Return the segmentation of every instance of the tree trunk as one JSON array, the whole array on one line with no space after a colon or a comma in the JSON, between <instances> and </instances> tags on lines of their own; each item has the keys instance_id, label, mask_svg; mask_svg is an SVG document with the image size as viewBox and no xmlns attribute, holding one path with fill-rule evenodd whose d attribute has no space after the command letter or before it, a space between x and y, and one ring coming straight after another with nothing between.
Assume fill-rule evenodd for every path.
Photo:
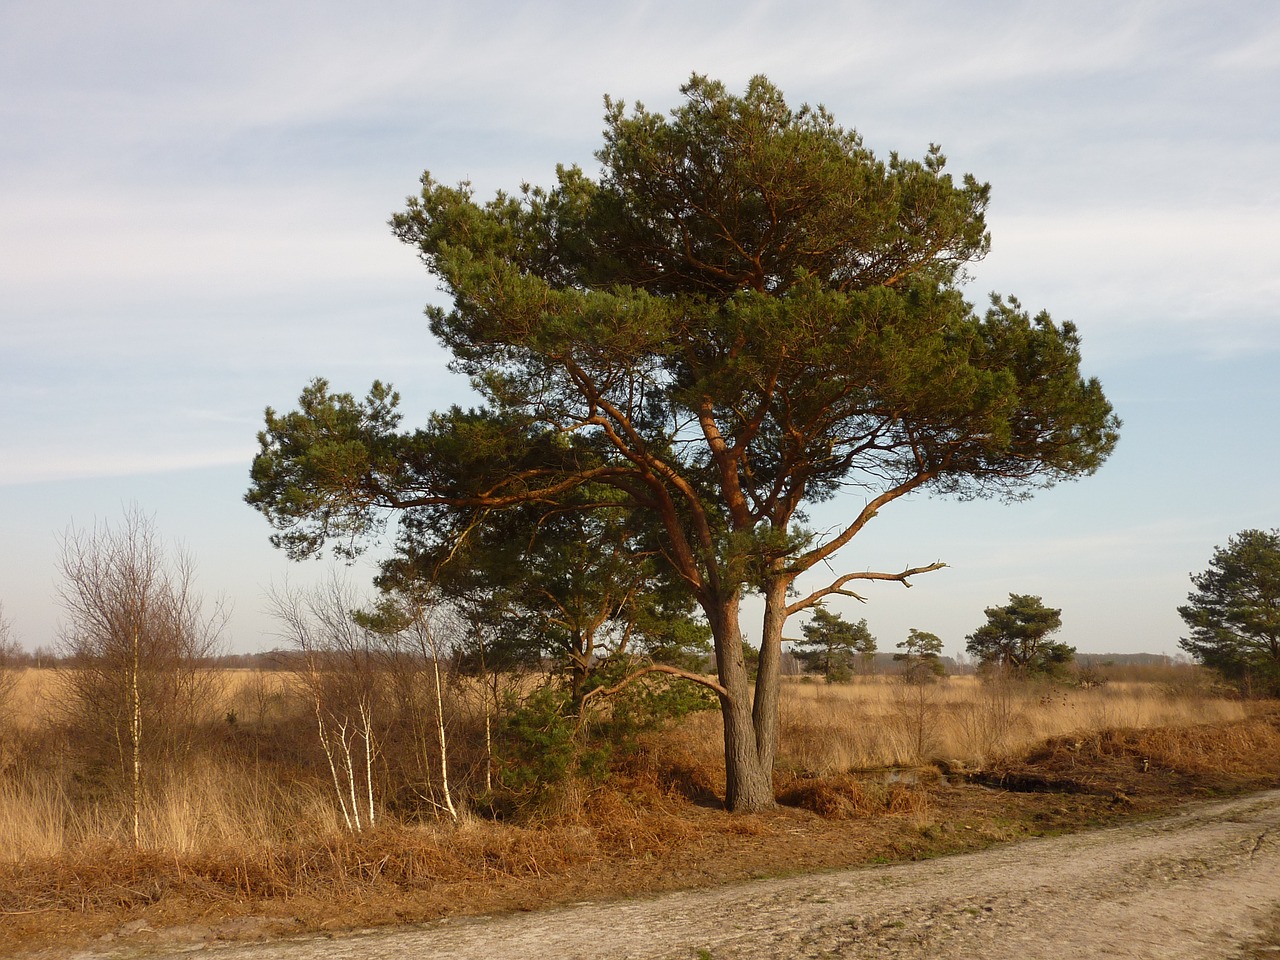
<instances>
[{"instance_id":1,"label":"tree trunk","mask_svg":"<svg viewBox=\"0 0 1280 960\"><path fill-rule=\"evenodd\" d=\"M724 725L726 775L725 807L734 812L756 812L769 810L775 807L772 779L772 768L763 765L757 749L755 731L747 699L743 698L722 699L722 713ZM743 693L748 693L744 684Z\"/></svg>"},{"instance_id":2,"label":"tree trunk","mask_svg":"<svg viewBox=\"0 0 1280 960\"><path fill-rule=\"evenodd\" d=\"M452 820L456 822L459 818L458 812L452 800L451 791L448 774L447 742L446 729L443 714L443 706L438 652L436 651L433 636L432 641L432 654L436 703L437 732L439 740L441 785L446 808ZM488 739L488 714L486 708L486 742Z\"/></svg>"},{"instance_id":3,"label":"tree trunk","mask_svg":"<svg viewBox=\"0 0 1280 960\"><path fill-rule=\"evenodd\" d=\"M135 625L132 636L132 668L130 673L131 687L131 718L130 733L132 760L132 836L134 849L140 849L140 819L142 803L141 752L142 716L139 674L141 661L139 628Z\"/></svg>"},{"instance_id":4,"label":"tree trunk","mask_svg":"<svg viewBox=\"0 0 1280 960\"><path fill-rule=\"evenodd\" d=\"M752 710L751 688L744 663L739 615L740 596L736 593L708 612L715 640L719 681L728 693L720 696L724 732L726 779L725 806L733 812L751 812L772 809L775 805L772 782L772 760L767 766L762 762Z\"/></svg>"},{"instance_id":5,"label":"tree trunk","mask_svg":"<svg viewBox=\"0 0 1280 960\"><path fill-rule=\"evenodd\" d=\"M779 726L779 708L781 665L781 643L786 618L786 597L789 580L778 575L766 581L764 593L765 604L759 664L752 715L758 754L762 765L771 776L776 756Z\"/></svg>"},{"instance_id":6,"label":"tree trunk","mask_svg":"<svg viewBox=\"0 0 1280 960\"><path fill-rule=\"evenodd\" d=\"M589 654L581 654L579 646L570 655L570 680L571 710L574 715L580 715L582 710L588 673Z\"/></svg>"}]
</instances>

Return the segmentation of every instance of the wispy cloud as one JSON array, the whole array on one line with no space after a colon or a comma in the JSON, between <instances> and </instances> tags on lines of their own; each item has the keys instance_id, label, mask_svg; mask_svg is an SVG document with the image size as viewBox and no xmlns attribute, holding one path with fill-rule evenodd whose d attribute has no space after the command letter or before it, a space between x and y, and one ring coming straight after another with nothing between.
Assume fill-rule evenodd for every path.
<instances>
[{"instance_id":1,"label":"wispy cloud","mask_svg":"<svg viewBox=\"0 0 1280 960\"><path fill-rule=\"evenodd\" d=\"M1217 398L1200 378L1259 377L1258 355L1280 350L1280 117L1271 101L1280 64L1280 8L1267 1L1149 0L1048 5L1031 0L710 2L643 0L621 7L569 0L517 7L499 0L299 4L277 0L107 5L78 0L0 4L0 486L68 480L86 502L102 477L173 476L196 468L236 464L234 485L202 494L195 518L219 495L236 512L261 407L288 405L309 377L328 373L340 389L363 390L374 376L395 376L416 416L461 394L420 316L436 285L384 225L425 166L445 181L471 177L480 193L549 179L558 160L592 166L605 92L661 111L677 104L676 88L696 69L737 87L764 71L795 101L822 102L878 150L915 154L939 140L956 170L993 182L993 255L975 268L974 300L993 287L1082 326L1087 360L1126 373L1106 387L1142 409L1132 422L1156 439L1105 468L1129 484L1089 486L1065 535L1038 500L1020 514L989 515L990 544L947 512L920 511L932 526L915 539L868 541L875 561L932 559L943 531L966 563L901 601L905 619L938 597L979 609L1046 552L1056 558L1050 576L1069 580L1093 558L1157 556L1162 586L1117 615L1117 599L1101 604L1118 620L1168 620L1168 558L1187 548L1186 526L1126 516L1138 509L1176 516L1229 466L1178 469L1191 396L1200 398L1199 441L1240 438L1208 456L1248 461L1248 504L1275 503L1274 404ZM990 557L991 597L971 597L973 568ZM1255 521L1218 513L1185 522L1212 526Z\"/></svg>"},{"instance_id":2,"label":"wispy cloud","mask_svg":"<svg viewBox=\"0 0 1280 960\"><path fill-rule=\"evenodd\" d=\"M1115 353L1280 351L1280 223L1272 209L1253 207L1188 208L1184 209L1097 209L1042 216L998 216L993 218L994 250L989 262L976 269L980 284L1021 295L1030 308L1047 307L1058 319L1073 319L1083 324L1092 341ZM1132 339L1150 336L1154 331L1162 334L1157 341Z\"/></svg>"},{"instance_id":3,"label":"wispy cloud","mask_svg":"<svg viewBox=\"0 0 1280 960\"><path fill-rule=\"evenodd\" d=\"M18 451L0 449L0 487L5 487L82 479L116 477L177 472L195 469L233 465L248 465L256 451L248 443L241 447L218 450L148 452L140 451L99 452L95 451L73 454L61 450L43 451L26 449Z\"/></svg>"}]
</instances>

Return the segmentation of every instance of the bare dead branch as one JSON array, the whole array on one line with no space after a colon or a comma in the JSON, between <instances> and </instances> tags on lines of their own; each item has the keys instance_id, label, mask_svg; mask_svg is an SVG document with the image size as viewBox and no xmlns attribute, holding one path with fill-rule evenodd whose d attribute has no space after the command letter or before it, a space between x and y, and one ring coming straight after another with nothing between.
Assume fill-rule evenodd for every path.
<instances>
[{"instance_id":1,"label":"bare dead branch","mask_svg":"<svg viewBox=\"0 0 1280 960\"><path fill-rule=\"evenodd\" d=\"M858 580L890 581L897 582L908 588L913 585L908 581L910 577L938 570L947 566L945 562L938 561L926 566L908 568L898 573L892 573L868 571L845 574L826 587L816 591L786 607L786 616L791 616L818 603L823 598L832 595L840 595L849 596L864 602L865 598L853 592L844 589L845 584Z\"/></svg>"}]
</instances>

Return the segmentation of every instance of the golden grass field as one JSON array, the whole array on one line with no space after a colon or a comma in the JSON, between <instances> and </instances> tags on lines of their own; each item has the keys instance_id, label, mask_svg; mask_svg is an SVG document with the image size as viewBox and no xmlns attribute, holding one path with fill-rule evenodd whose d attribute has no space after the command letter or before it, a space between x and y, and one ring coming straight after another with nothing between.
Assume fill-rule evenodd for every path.
<instances>
[{"instance_id":1,"label":"golden grass field","mask_svg":"<svg viewBox=\"0 0 1280 960\"><path fill-rule=\"evenodd\" d=\"M1004 682L984 683L975 676L959 676L931 685L905 685L890 677L870 678L848 684L789 683L781 707L783 755L794 766L817 774L889 766L910 766L941 758L977 766L1052 737L1090 734L1104 729L1179 726L1240 720L1248 714L1245 702L1210 696L1194 688L1181 693L1165 682L1113 681L1099 687L1085 688Z\"/></svg>"},{"instance_id":2,"label":"golden grass field","mask_svg":"<svg viewBox=\"0 0 1280 960\"><path fill-rule=\"evenodd\" d=\"M1197 668L1181 665L1147 675L1119 674L1097 687L983 681L967 675L915 687L889 677L858 678L842 685L788 677L783 693L776 785L780 798L805 810L780 809L785 828L761 816L724 816L712 803L723 785L720 718L715 710L690 715L667 729L643 735L639 752L618 760L603 783L568 783L527 814L500 821L464 810L457 822L391 795L392 776L378 781L379 826L356 836L345 828L327 769L317 760L316 727L298 676L282 672L222 670L214 694L201 703L203 733L177 767L153 779L144 797L139 845L133 846L127 796L83 778L61 722L54 671L23 671L0 718L0 944L47 942L50 925L79 924L88 934L130 917L171 924L199 916L287 916L313 927L342 927L661 889L776 870L814 869L882 857L931 855L1054 828L1104 822L1127 811L1102 786L1080 799L939 791L936 769L1022 769L1150 792L1133 810L1175 802L1182 795L1280 783L1280 728L1275 704L1235 699L1214 688ZM454 771L463 804L475 794L475 691L456 684L447 707ZM391 764L391 743L374 765ZM959 834L946 825L959 819L968 824ZM1127 782L1150 766L1150 779Z\"/></svg>"},{"instance_id":3,"label":"golden grass field","mask_svg":"<svg viewBox=\"0 0 1280 960\"><path fill-rule=\"evenodd\" d=\"M1243 720L1250 710L1247 702L1208 694L1202 684L1161 681L1115 681L1089 689L1041 684L986 683L973 676L961 676L926 685L906 685L891 677L859 678L850 683L832 684L788 678L782 699L779 768L783 774L826 775L890 767L911 767L939 760L975 768L1053 737L1084 736L1103 730L1185 726ZM293 775L282 781L279 766L219 755L195 755L181 773L147 795L143 823L146 848L189 854L232 847L261 847L339 832L343 827L327 781ZM0 734L0 863L55 856L98 842L125 842L125 814L120 800L75 801L57 776L58 764L52 760L47 767L12 763L15 747ZM208 719L214 725L232 711L244 726L278 725L294 714L293 736L305 737L309 729L295 678L289 673L231 670L221 672L221 697L207 703ZM33 733L55 722L56 692L52 670L26 670L20 675L6 723L8 740ZM718 713L711 711L686 717L678 728L653 742L655 752L672 743L713 782L722 761Z\"/></svg>"}]
</instances>

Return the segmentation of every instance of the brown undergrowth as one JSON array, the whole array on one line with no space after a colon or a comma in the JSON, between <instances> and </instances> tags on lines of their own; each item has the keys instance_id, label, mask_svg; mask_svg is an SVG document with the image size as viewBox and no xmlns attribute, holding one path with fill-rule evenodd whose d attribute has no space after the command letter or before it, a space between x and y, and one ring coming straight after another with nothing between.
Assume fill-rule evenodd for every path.
<instances>
[{"instance_id":1,"label":"brown undergrowth","mask_svg":"<svg viewBox=\"0 0 1280 960\"><path fill-rule=\"evenodd\" d=\"M1271 712L1233 723L1139 729L1109 729L1071 737L1053 737L1038 746L990 766L998 774L1022 774L1043 779L1049 787L1060 782L1075 783L1086 789L1138 794L1153 784L1161 791L1208 796L1217 793L1275 784L1280 768L1280 714Z\"/></svg>"},{"instance_id":2,"label":"brown undergrowth","mask_svg":"<svg viewBox=\"0 0 1280 960\"><path fill-rule=\"evenodd\" d=\"M702 761L703 740L678 732L657 736L600 787L571 786L550 797L537 815L514 825L469 818L456 825L388 823L361 836L335 832L257 848L233 847L181 853L132 850L112 843L82 845L70 853L0 866L0 954L114 939L152 943L269 936L401 922L427 922L450 915L524 909L866 863L937 856L1044 833L1069 830L1157 812L1190 798L1280 785L1280 713L1270 712L1239 721L1177 728L1103 730L1075 737L1053 737L978 771L926 767L819 775L802 771L778 775L779 811L747 816L725 814L711 799L721 787L715 768ZM982 786L968 776L980 771L992 775ZM998 789L1000 776L1014 789Z\"/></svg>"}]
</instances>

